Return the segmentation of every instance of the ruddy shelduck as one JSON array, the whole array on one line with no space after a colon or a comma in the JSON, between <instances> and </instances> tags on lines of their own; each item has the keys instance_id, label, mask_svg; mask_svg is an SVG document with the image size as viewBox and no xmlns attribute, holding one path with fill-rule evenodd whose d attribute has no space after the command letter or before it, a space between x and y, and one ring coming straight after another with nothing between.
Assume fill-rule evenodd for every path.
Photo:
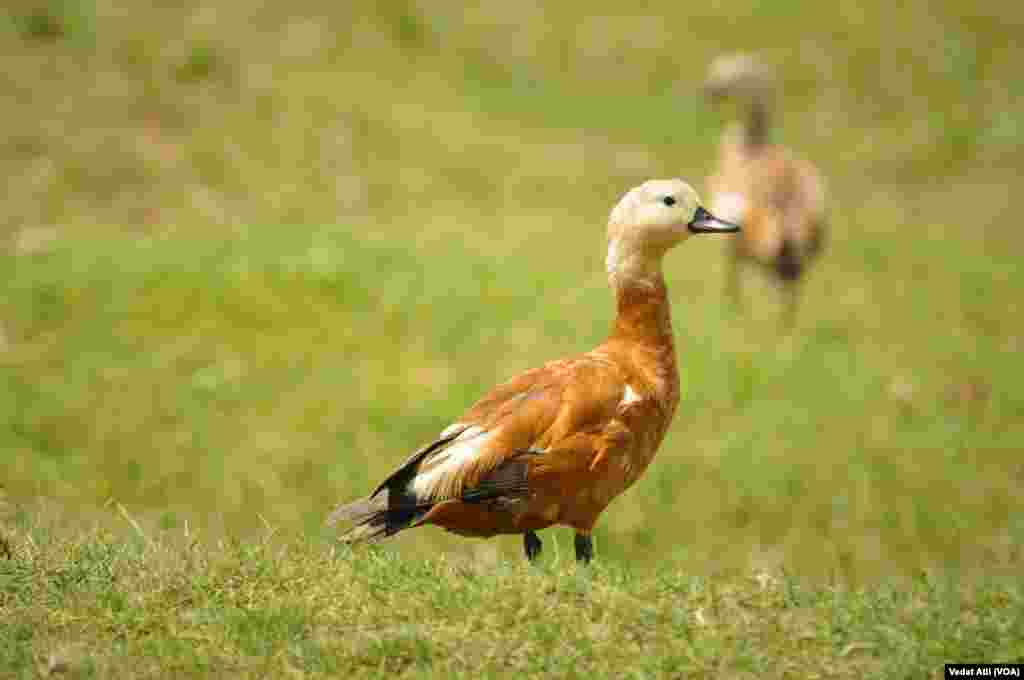
<instances>
[{"instance_id":1,"label":"ruddy shelduck","mask_svg":"<svg viewBox=\"0 0 1024 680\"><path fill-rule=\"evenodd\" d=\"M693 234L736 232L739 226L717 218L700 206L696 192L682 180L650 180L628 192L611 213L608 224L607 273L617 301L617 314L608 339L588 353L529 370L490 391L435 439L418 450L377 486L367 498L340 506L328 518L329 526L346 519L355 523L341 538L348 543L379 540L411 527L434 524L459 535L486 537L502 534L523 534L526 557L533 561L543 548L536 531L558 524L574 528L576 560L588 563L592 556L591 532L600 514L613 499L635 482L649 465L669 427L679 399L679 380L662 259L668 251Z\"/></svg>"},{"instance_id":2,"label":"ruddy shelduck","mask_svg":"<svg viewBox=\"0 0 1024 680\"><path fill-rule=\"evenodd\" d=\"M723 218L743 222L743 234L734 241L726 292L738 305L742 294L740 268L747 262L757 262L774 274L786 297L786 322L791 327L795 321L800 282L808 267L822 248L826 229L826 197L823 177L811 162L798 158L787 148L770 143L775 85L771 70L753 55L740 54L720 56L711 63L704 91L716 105L730 104L738 119L726 126L720 141L716 171L708 180L711 209Z\"/></svg>"}]
</instances>

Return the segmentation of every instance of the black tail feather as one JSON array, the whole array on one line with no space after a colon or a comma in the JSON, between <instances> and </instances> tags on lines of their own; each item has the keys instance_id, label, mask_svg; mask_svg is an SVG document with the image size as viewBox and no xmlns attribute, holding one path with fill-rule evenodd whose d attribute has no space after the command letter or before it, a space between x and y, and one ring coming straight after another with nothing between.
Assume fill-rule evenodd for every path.
<instances>
[{"instance_id":1,"label":"black tail feather","mask_svg":"<svg viewBox=\"0 0 1024 680\"><path fill-rule=\"evenodd\" d=\"M341 540L346 543L375 542L391 536L412 525L429 510L432 504L417 504L401 494L392 494L386 489L374 496L362 499L340 506L329 515L326 521L326 526L333 526L342 521L351 521L355 524L341 536Z\"/></svg>"},{"instance_id":2,"label":"black tail feather","mask_svg":"<svg viewBox=\"0 0 1024 680\"><path fill-rule=\"evenodd\" d=\"M355 524L340 537L343 542L350 543L376 541L391 536L412 525L426 514L433 504L420 502L413 494L405 490L409 481L416 473L421 462L425 457L448 444L466 428L457 428L445 436L418 450L374 489L370 496L338 507L328 517L325 524L330 527L342 521L351 521Z\"/></svg>"},{"instance_id":3,"label":"black tail feather","mask_svg":"<svg viewBox=\"0 0 1024 680\"><path fill-rule=\"evenodd\" d=\"M345 520L354 523L340 538L344 543L373 542L382 540L416 524L436 505L434 501L418 499L408 488L408 482L416 473L422 459L430 453L446 445L460 434L460 430L421 449L379 485L370 496L337 507L328 517L325 523L330 528ZM461 500L471 503L491 502L518 503L529 495L527 456L536 455L537 451L527 450L500 465L474 486L463 493Z\"/></svg>"}]
</instances>

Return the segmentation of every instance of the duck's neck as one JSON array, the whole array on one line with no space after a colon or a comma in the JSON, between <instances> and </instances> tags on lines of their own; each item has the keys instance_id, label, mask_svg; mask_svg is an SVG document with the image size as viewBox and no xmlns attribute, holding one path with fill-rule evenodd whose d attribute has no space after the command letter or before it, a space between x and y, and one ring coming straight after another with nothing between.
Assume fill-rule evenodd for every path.
<instances>
[{"instance_id":1,"label":"duck's neck","mask_svg":"<svg viewBox=\"0 0 1024 680\"><path fill-rule=\"evenodd\" d=\"M648 278L640 279L613 280L617 311L612 331L611 337L650 347L674 347L667 287L663 276L659 271Z\"/></svg>"},{"instance_id":2,"label":"duck's neck","mask_svg":"<svg viewBox=\"0 0 1024 680\"><path fill-rule=\"evenodd\" d=\"M633 389L643 388L657 399L666 418L670 419L679 399L679 378L670 313L670 305L663 275L659 271L653 278L642 280L612 278L617 304L617 312L610 336L603 347L603 351L616 358L632 377L639 381Z\"/></svg>"},{"instance_id":3,"label":"duck's neck","mask_svg":"<svg viewBox=\"0 0 1024 680\"><path fill-rule=\"evenodd\" d=\"M771 124L771 117L768 103L759 97L755 97L750 103L743 129L744 136L743 141L746 148L751 151L757 151L768 145L770 140Z\"/></svg>"}]
</instances>

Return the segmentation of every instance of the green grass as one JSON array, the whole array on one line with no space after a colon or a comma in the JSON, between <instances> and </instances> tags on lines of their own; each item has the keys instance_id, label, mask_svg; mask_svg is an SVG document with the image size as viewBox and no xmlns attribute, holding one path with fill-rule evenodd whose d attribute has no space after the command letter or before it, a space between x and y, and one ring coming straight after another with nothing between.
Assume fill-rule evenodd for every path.
<instances>
[{"instance_id":1,"label":"green grass","mask_svg":"<svg viewBox=\"0 0 1024 680\"><path fill-rule=\"evenodd\" d=\"M778 570L698 576L667 563L642 574L628 566L603 563L581 569L563 559L547 558L536 568L506 561L488 565L454 556L412 561L388 550L352 552L309 539L268 534L254 541L205 544L197 536L169 530L125 540L96 525L71 538L34 520L20 524L8 538L13 554L0 562L0 659L3 677L23 678L60 671L70 677L236 677L299 676L500 677L543 676L573 677L902 678L940 677L943 662L973 659L1020 659L1024 653L1024 596L1019 578L961 582L957 571L923 572L909 580L860 589L837 584L807 585Z\"/></svg>"},{"instance_id":2,"label":"green grass","mask_svg":"<svg viewBox=\"0 0 1024 680\"><path fill-rule=\"evenodd\" d=\"M1020 658L1019 588L1002 575L1020 573L1024 532L1020 452L1024 449L1022 239L1012 209L1024 163L1019 2L977 8L963 1L821 5L736 1L631 12L618 1L559 6L320 2L245 10L215 3L153 3L127 15L107 3L33 0L1 10L0 171L7 182L0 209L0 525L17 556L1 560L0 673L44 673L52 656L78 675L365 673L499 675L506 669L611 675L629 659L640 675L725 674L864 677L934 676L942 660ZM832 198L828 250L808 279L797 330L779 332L779 296L764 279L749 279L742 313L723 304L724 241L694 239L667 260L685 399L656 463L600 518L595 570L576 572L567 530L545 531L546 561L538 570L522 570L519 539L461 540L428 528L400 536L382 553L339 554L320 524L333 504L359 495L495 383L542 361L588 349L604 337L612 312L603 270L604 222L621 192L649 177L682 176L699 186L711 169L720 122L698 97L708 60L731 49L758 49L779 68L783 90L777 138L818 162L827 176ZM472 653L454 647L459 634L476 642ZM749 579L763 570L775 579L763 587ZM489 635L521 621L525 632Z\"/></svg>"}]
</instances>

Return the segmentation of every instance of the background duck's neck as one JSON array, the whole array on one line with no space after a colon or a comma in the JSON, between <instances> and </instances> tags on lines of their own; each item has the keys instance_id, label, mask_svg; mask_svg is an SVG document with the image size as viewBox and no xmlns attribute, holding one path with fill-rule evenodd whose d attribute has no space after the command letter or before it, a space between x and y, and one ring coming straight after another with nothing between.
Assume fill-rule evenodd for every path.
<instances>
[{"instance_id":1,"label":"background duck's neck","mask_svg":"<svg viewBox=\"0 0 1024 680\"><path fill-rule=\"evenodd\" d=\"M747 112L747 116L744 122L744 146L751 150L757 150L767 145L770 141L771 119L768 103L759 97L755 97L751 102Z\"/></svg>"}]
</instances>

